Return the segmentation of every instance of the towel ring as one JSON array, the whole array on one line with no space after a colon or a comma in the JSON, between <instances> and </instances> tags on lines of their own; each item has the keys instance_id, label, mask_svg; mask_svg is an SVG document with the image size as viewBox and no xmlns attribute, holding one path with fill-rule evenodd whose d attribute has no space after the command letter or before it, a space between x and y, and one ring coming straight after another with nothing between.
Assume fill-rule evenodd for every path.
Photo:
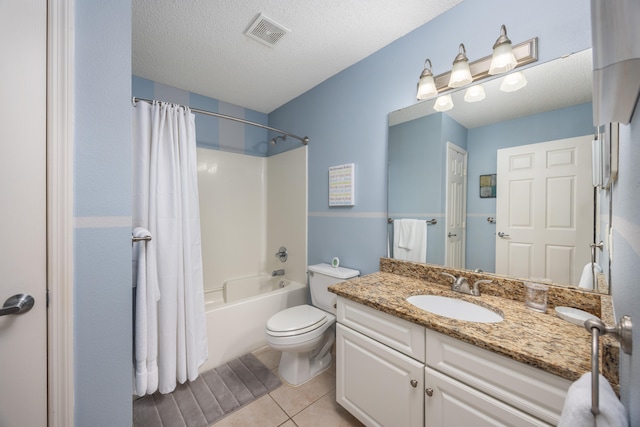
<instances>
[{"instance_id":1,"label":"towel ring","mask_svg":"<svg viewBox=\"0 0 640 427\"><path fill-rule=\"evenodd\" d=\"M601 320L593 318L589 319L584 322L584 328L592 334L591 353L591 376L592 382L591 386L592 396L592 403L591 412L595 415L599 415L599 336L609 334L619 341L622 349L627 354L632 354L632 322L631 317L627 315L623 315L615 326L611 327L607 327Z\"/></svg>"}]
</instances>

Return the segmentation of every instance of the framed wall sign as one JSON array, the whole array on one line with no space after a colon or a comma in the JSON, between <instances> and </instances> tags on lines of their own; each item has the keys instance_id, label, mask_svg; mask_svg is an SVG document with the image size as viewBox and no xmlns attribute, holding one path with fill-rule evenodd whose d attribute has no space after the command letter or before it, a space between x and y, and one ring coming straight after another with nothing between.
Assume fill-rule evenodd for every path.
<instances>
[{"instance_id":1,"label":"framed wall sign","mask_svg":"<svg viewBox=\"0 0 640 427\"><path fill-rule=\"evenodd\" d=\"M329 206L355 206L355 164L353 163L329 167Z\"/></svg>"}]
</instances>

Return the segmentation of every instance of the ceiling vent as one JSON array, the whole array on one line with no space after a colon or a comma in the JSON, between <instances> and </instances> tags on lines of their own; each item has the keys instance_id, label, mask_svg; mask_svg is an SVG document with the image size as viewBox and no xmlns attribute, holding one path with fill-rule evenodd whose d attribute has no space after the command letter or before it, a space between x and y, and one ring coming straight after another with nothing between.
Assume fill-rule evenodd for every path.
<instances>
[{"instance_id":1,"label":"ceiling vent","mask_svg":"<svg viewBox=\"0 0 640 427\"><path fill-rule=\"evenodd\" d=\"M257 41L270 47L275 46L290 30L277 23L271 19L261 14L260 14L245 32L245 35Z\"/></svg>"}]
</instances>

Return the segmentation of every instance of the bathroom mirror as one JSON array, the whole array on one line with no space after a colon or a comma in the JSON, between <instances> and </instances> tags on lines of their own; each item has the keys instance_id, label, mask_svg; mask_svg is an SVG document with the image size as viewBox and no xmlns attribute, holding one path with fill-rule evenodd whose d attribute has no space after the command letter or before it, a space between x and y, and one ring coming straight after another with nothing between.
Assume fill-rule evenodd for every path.
<instances>
[{"instance_id":1,"label":"bathroom mirror","mask_svg":"<svg viewBox=\"0 0 640 427\"><path fill-rule=\"evenodd\" d=\"M487 197L486 188L481 189L480 176L494 175L501 169L497 162L498 150L583 136L582 146L589 152L587 162L591 166L591 141L594 130L592 119L592 63L591 48L544 63L535 64L521 71L527 80L527 85L518 91L506 93L499 89L504 75L481 81L486 93L485 99L475 103L464 102L465 88L451 92L454 108L444 112L438 112L433 109L435 99L423 101L389 114L388 218L411 218L437 221L427 224L427 262L472 270L479 269L487 273L496 273L496 247L499 243L500 221L496 197ZM452 235L446 216L447 155L452 143L466 153L466 213L463 217L457 243L465 246L461 266L451 262L452 256L447 254L447 234ZM608 212L608 207L597 206L601 195L589 185L586 203L580 210L591 214L586 224L580 226L579 234L586 237L585 247L568 255L577 257L572 270L573 284L553 279L554 284L576 286L582 267L590 261L591 251L588 247L589 242L599 241L601 216ZM550 186L550 200L559 195L553 195L554 186ZM393 231L393 224L389 223L389 237ZM608 196L601 203L609 203ZM570 277L566 273L557 277ZM529 278L517 275L521 279Z\"/></svg>"}]
</instances>

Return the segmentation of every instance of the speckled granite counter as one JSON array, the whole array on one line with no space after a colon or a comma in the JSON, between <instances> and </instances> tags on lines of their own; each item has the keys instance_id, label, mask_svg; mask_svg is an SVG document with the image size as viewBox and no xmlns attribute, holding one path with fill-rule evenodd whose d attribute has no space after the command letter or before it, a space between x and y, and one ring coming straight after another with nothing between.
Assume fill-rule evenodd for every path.
<instances>
[{"instance_id":1,"label":"speckled granite counter","mask_svg":"<svg viewBox=\"0 0 640 427\"><path fill-rule=\"evenodd\" d=\"M381 272L375 273L330 286L329 290L335 294L466 342L571 380L576 380L584 373L590 370L591 356L590 334L582 327L569 323L554 315L553 307L557 305L570 305L600 316L606 324L613 324L612 315L609 311L610 297L588 292L553 288L549 292L549 307L546 313L538 313L525 307L523 284L515 280L449 269L437 266L399 261L383 258L381 262ZM505 317L501 323L480 323L461 321L433 314L419 309L406 301L407 297L421 294L431 294L459 298L491 309ZM618 344L608 337L601 337L602 373L617 390L618 386ZM494 283L480 287L483 294L479 297L453 292L440 272L448 272L458 275L463 274L473 282L482 278L494 279Z\"/></svg>"}]
</instances>

